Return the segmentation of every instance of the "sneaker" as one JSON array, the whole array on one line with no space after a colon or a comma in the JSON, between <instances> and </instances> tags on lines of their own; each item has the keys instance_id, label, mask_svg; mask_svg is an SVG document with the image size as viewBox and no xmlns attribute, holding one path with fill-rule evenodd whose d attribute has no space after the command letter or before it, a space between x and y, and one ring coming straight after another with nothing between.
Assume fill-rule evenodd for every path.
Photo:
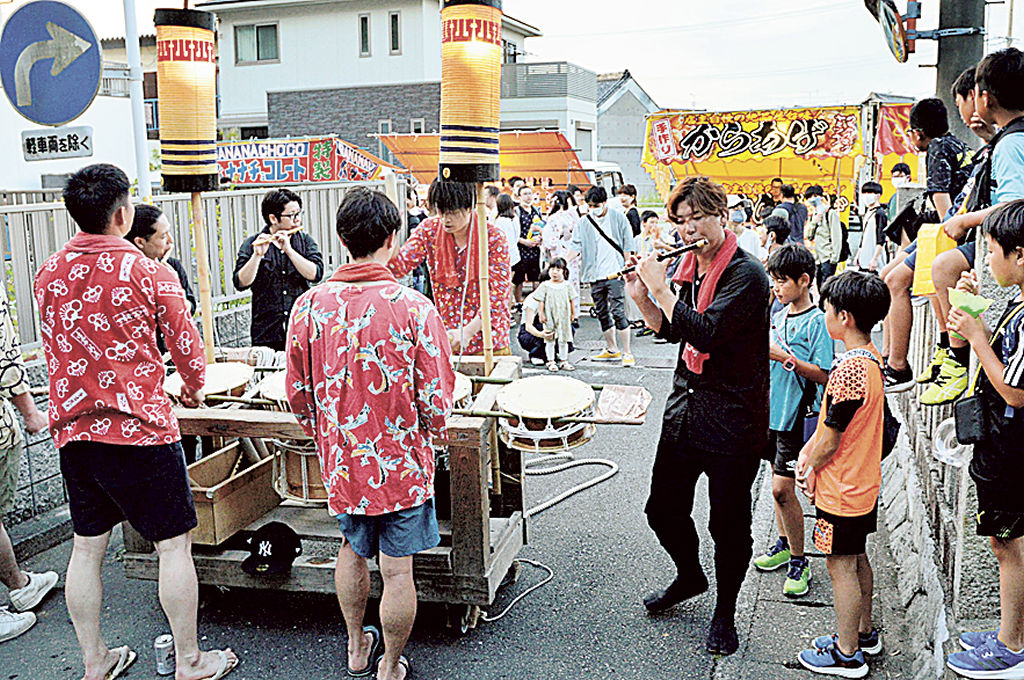
<instances>
[{"instance_id":1,"label":"sneaker","mask_svg":"<svg viewBox=\"0 0 1024 680\"><path fill-rule=\"evenodd\" d=\"M531 357L530 360L531 364L537 366L541 366L545 365L545 360L537 357Z\"/></svg>"},{"instance_id":2,"label":"sneaker","mask_svg":"<svg viewBox=\"0 0 1024 680\"><path fill-rule=\"evenodd\" d=\"M932 406L947 404L956 400L967 389L969 381L966 368L950 356L942 365L937 380L928 387L921 395L919 400L921 404Z\"/></svg>"},{"instance_id":3,"label":"sneaker","mask_svg":"<svg viewBox=\"0 0 1024 680\"><path fill-rule=\"evenodd\" d=\"M9 591L9 595L12 607L17 611L22 612L32 609L38 605L46 595L58 583L58 574L52 570L42 573L36 573L25 571L26 575L29 579L29 583L23 588Z\"/></svg>"},{"instance_id":4,"label":"sneaker","mask_svg":"<svg viewBox=\"0 0 1024 680\"><path fill-rule=\"evenodd\" d=\"M1001 678L999 679L1024 678L1024 653L1015 653L994 637L981 645L971 650L953 653L947 656L947 666L961 676L974 679Z\"/></svg>"},{"instance_id":5,"label":"sneaker","mask_svg":"<svg viewBox=\"0 0 1024 680\"><path fill-rule=\"evenodd\" d=\"M900 370L895 369L886 364L884 368L884 393L889 394L903 392L914 388L914 377L912 371L908 368Z\"/></svg>"},{"instance_id":6,"label":"sneaker","mask_svg":"<svg viewBox=\"0 0 1024 680\"><path fill-rule=\"evenodd\" d=\"M882 649L882 645L879 631L875 628L869 633L858 632L858 639L860 650L867 656L875 656L881 653ZM818 649L824 649L837 643L838 639L838 634L820 636L814 640L813 646Z\"/></svg>"},{"instance_id":7,"label":"sneaker","mask_svg":"<svg viewBox=\"0 0 1024 680\"><path fill-rule=\"evenodd\" d=\"M788 597L799 597L805 595L809 590L809 583L811 579L811 571L809 562L806 558L800 559L792 558L789 564L789 568L783 589L783 594Z\"/></svg>"},{"instance_id":8,"label":"sneaker","mask_svg":"<svg viewBox=\"0 0 1024 680\"><path fill-rule=\"evenodd\" d=\"M786 544L779 538L774 545L763 554L754 559L753 563L756 568L761 571L773 571L789 563L791 558L790 550Z\"/></svg>"},{"instance_id":9,"label":"sneaker","mask_svg":"<svg viewBox=\"0 0 1024 680\"><path fill-rule=\"evenodd\" d=\"M946 359L953 357L947 348L937 347L929 363L915 379L918 384L924 384L932 382L938 378L940 369Z\"/></svg>"},{"instance_id":10,"label":"sneaker","mask_svg":"<svg viewBox=\"0 0 1024 680\"><path fill-rule=\"evenodd\" d=\"M710 654L725 655L730 655L736 652L739 645L734 619L716 616L712 619L706 641L706 649Z\"/></svg>"},{"instance_id":11,"label":"sneaker","mask_svg":"<svg viewBox=\"0 0 1024 680\"><path fill-rule=\"evenodd\" d=\"M591 360L598 361L609 361L618 360L623 355L618 351L612 351L607 349L599 353L591 356Z\"/></svg>"},{"instance_id":12,"label":"sneaker","mask_svg":"<svg viewBox=\"0 0 1024 680\"><path fill-rule=\"evenodd\" d=\"M832 675L849 678L862 678L868 675L869 669L862 650L857 650L852 656L847 657L840 652L836 646L831 645L823 649L815 648L803 650L798 656L799 662L810 671L820 674Z\"/></svg>"},{"instance_id":13,"label":"sneaker","mask_svg":"<svg viewBox=\"0 0 1024 680\"><path fill-rule=\"evenodd\" d=\"M959 643L964 650L971 650L981 646L991 640L996 638L999 630L991 630L989 631L973 631L961 633L959 637Z\"/></svg>"},{"instance_id":14,"label":"sneaker","mask_svg":"<svg viewBox=\"0 0 1024 680\"><path fill-rule=\"evenodd\" d=\"M32 612L18 613L11 612L6 608L0 608L0 642L12 639L24 633L34 625L36 621L36 616Z\"/></svg>"},{"instance_id":15,"label":"sneaker","mask_svg":"<svg viewBox=\"0 0 1024 680\"><path fill-rule=\"evenodd\" d=\"M653 330L646 327L636 331L635 336L638 337L643 337L650 336L654 334Z\"/></svg>"},{"instance_id":16,"label":"sneaker","mask_svg":"<svg viewBox=\"0 0 1024 680\"><path fill-rule=\"evenodd\" d=\"M622 354L622 367L631 367L635 366L635 357L631 354Z\"/></svg>"}]
</instances>

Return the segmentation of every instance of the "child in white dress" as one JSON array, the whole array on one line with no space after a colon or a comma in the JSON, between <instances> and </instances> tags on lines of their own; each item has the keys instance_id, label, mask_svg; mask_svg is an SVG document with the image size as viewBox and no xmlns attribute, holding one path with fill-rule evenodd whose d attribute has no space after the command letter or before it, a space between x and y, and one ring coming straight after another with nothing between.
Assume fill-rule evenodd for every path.
<instances>
[{"instance_id":1,"label":"child in white dress","mask_svg":"<svg viewBox=\"0 0 1024 680\"><path fill-rule=\"evenodd\" d=\"M538 287L536 296L539 302L538 315L546 333L553 332L553 336L545 340L545 347L548 370L554 372L559 370L574 371L574 367L568 360L568 345L573 336L572 321L576 314L575 303L572 292L572 287L568 279L568 266L564 259L556 258L549 263L547 271L549 278ZM561 362L556 361L560 356Z\"/></svg>"}]
</instances>

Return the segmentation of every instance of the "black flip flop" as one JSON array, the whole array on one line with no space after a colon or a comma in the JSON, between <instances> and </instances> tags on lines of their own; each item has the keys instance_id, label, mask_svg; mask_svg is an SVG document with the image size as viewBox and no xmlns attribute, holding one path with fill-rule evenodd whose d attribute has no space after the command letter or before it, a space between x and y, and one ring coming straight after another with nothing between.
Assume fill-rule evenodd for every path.
<instances>
[{"instance_id":1,"label":"black flip flop","mask_svg":"<svg viewBox=\"0 0 1024 680\"><path fill-rule=\"evenodd\" d=\"M357 671L347 668L348 676L354 678L365 678L373 676L379 660L383 653L382 646L382 637L379 630L374 626L368 625L363 627L363 633L371 633L372 639L370 653L366 667L364 669Z\"/></svg>"}]
</instances>

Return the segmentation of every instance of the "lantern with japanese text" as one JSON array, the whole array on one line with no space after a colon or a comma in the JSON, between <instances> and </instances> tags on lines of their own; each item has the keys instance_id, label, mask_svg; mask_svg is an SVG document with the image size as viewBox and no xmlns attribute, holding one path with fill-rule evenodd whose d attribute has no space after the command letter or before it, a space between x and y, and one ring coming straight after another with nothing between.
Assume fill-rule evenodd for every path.
<instances>
[{"instance_id":1,"label":"lantern with japanese text","mask_svg":"<svg viewBox=\"0 0 1024 680\"><path fill-rule=\"evenodd\" d=\"M163 185L167 191L195 192L216 189L218 185L218 170L216 154L216 62L214 40L214 17L213 13L191 10L157 9L154 20L156 31L158 103Z\"/></svg>"},{"instance_id":2,"label":"lantern with japanese text","mask_svg":"<svg viewBox=\"0 0 1024 680\"><path fill-rule=\"evenodd\" d=\"M442 65L439 174L442 180L470 182L499 181L500 90L502 45L502 17L501 0L444 0L441 11L442 33Z\"/></svg>"}]
</instances>

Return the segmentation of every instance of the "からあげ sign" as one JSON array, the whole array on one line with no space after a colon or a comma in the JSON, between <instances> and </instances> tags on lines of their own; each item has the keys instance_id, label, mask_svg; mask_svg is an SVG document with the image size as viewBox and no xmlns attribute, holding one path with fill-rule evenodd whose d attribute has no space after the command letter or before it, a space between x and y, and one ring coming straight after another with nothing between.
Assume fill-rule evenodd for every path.
<instances>
[{"instance_id":1,"label":"\u304b\u3089\u3042\u3052 sign","mask_svg":"<svg viewBox=\"0 0 1024 680\"><path fill-rule=\"evenodd\" d=\"M652 120L649 125L648 149L657 161L665 164L707 161L711 159L731 159L738 160L809 157L842 157L861 152L857 107L838 107L761 111L677 114Z\"/></svg>"}]
</instances>

